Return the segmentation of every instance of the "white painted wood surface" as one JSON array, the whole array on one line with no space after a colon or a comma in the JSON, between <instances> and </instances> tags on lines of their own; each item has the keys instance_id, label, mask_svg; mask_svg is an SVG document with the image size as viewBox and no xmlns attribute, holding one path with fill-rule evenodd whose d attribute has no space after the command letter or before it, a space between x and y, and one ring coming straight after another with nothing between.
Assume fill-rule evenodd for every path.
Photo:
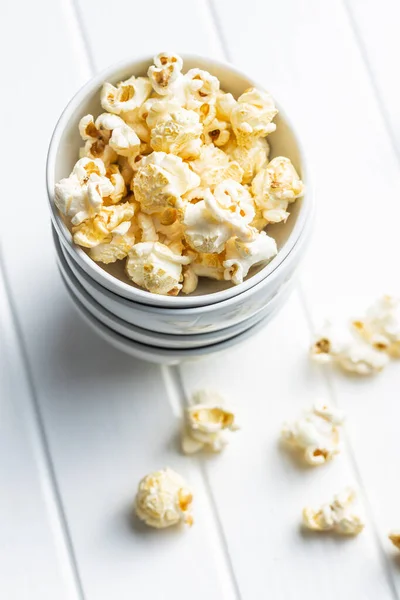
<instances>
[{"instance_id":1,"label":"white painted wood surface","mask_svg":"<svg viewBox=\"0 0 400 600\"><path fill-rule=\"evenodd\" d=\"M101 0L38 0L34 3L2 3L0 17L5 34L0 39L4 87L0 105L4 115L2 152L3 162L1 240L7 290L0 287L0 456L0 598L7 600L98 600L142 598L250 600L272 598L319 600L384 600L400 597L400 565L387 541L388 528L400 526L399 441L398 435L400 367L396 363L374 381L362 382L336 374L327 377L308 363L306 352L312 325L339 306L363 306L369 297L388 290L400 291L398 233L400 181L398 162L399 139L396 65L398 8L395 0L380 2L355 0L258 2L155 0L149 6L125 0L113 6ZM59 281L52 252L44 185L44 162L51 129L68 98L95 71L127 55L157 51L168 48L226 58L256 76L280 99L296 122L312 156L317 183L318 215L313 243L303 269L300 289L273 323L255 339L222 359L165 369L136 362L99 342L75 314ZM281 423L293 417L318 395L331 396L348 414L346 451L324 469L300 469L276 443ZM241 407L243 428L224 455L210 459L181 457L175 440L183 405L192 391L201 386L219 387ZM129 517L137 480L148 471L167 464L179 469L196 487L195 526L188 532L153 532L132 524ZM359 486L367 508L367 529L355 541L301 534L297 526L303 504L322 500L346 484Z\"/></svg>"}]
</instances>

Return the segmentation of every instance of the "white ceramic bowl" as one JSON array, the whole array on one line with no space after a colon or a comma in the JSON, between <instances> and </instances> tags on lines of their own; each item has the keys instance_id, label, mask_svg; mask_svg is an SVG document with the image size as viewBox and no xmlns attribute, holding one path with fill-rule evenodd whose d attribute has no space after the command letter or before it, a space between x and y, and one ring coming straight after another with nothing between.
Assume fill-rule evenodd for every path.
<instances>
[{"instance_id":1,"label":"white ceramic bowl","mask_svg":"<svg viewBox=\"0 0 400 600\"><path fill-rule=\"evenodd\" d=\"M70 293L80 302L93 317L117 333L137 342L162 348L177 348L181 349L206 347L230 339L252 327L283 303L290 293L292 286L288 283L280 289L279 293L260 311L252 317L234 326L208 333L189 335L173 335L150 331L128 323L110 313L94 300L85 290L74 275L61 253L57 253L57 259L58 265L65 284L69 289Z\"/></svg>"},{"instance_id":2,"label":"white ceramic bowl","mask_svg":"<svg viewBox=\"0 0 400 600\"><path fill-rule=\"evenodd\" d=\"M267 232L276 239L279 250L278 255L266 266L255 267L242 284L235 286L228 282L217 282L203 277L196 292L188 296L169 297L152 294L135 286L125 275L122 262L101 266L90 259L84 249L74 244L69 230L54 204L54 184L62 178L69 175L78 157L78 150L82 144L78 130L78 123L82 116L89 113L97 115L102 112L100 101L100 90L104 81L115 83L132 75L145 75L148 67L152 62L151 57L131 59L113 66L95 76L78 92L65 109L55 129L50 145L47 164L47 185L52 221L61 241L73 259L88 276L112 293L135 302L170 309L178 309L208 306L236 297L263 281L268 281L270 277L280 270L301 239L305 235L306 227L311 218L312 204L311 186L306 168L304 153L290 123L278 103L279 113L275 120L278 129L268 137L271 148L271 157L279 155L288 156L306 185L306 195L290 207L291 214L286 224L270 225ZM262 86L229 64L199 56L183 54L184 70L197 67L207 70L218 77L221 83L221 88L237 97L248 87L255 86L262 89Z\"/></svg>"},{"instance_id":3,"label":"white ceramic bowl","mask_svg":"<svg viewBox=\"0 0 400 600\"><path fill-rule=\"evenodd\" d=\"M210 306L182 309L171 309L149 306L133 302L114 294L100 285L85 272L72 258L54 233L54 242L57 254L63 258L74 275L81 285L94 300L112 314L126 322L141 328L152 331L175 335L183 335L204 334L221 330L243 322L252 317L262 310L268 311L268 305L279 294L282 304L285 300L285 294L280 295L280 290L291 283L294 272L304 252L308 239L308 235L303 236L279 269L275 270L268 279L261 282L237 296Z\"/></svg>"},{"instance_id":4,"label":"white ceramic bowl","mask_svg":"<svg viewBox=\"0 0 400 600\"><path fill-rule=\"evenodd\" d=\"M121 335L107 327L93 316L82 304L70 290L62 274L61 275L65 286L71 300L78 311L91 328L95 331L106 341L119 350L128 354L138 359L159 364L175 365L187 361L197 360L205 356L223 353L238 345L247 341L261 331L265 326L275 315L279 310L281 306L277 307L275 312L271 313L252 327L228 340L215 344L199 348L179 349L167 349L139 343Z\"/></svg>"}]
</instances>

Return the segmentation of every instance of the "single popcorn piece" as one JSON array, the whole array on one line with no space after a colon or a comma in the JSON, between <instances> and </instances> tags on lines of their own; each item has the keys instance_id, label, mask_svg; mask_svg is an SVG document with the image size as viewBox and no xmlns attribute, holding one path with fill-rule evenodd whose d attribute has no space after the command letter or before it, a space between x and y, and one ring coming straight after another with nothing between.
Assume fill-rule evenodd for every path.
<instances>
[{"instance_id":1,"label":"single popcorn piece","mask_svg":"<svg viewBox=\"0 0 400 600\"><path fill-rule=\"evenodd\" d=\"M193 522L191 507L193 499L193 494L186 482L179 474L169 468L151 473L142 479L139 484L135 502L135 510L137 517L149 526L160 529L183 523L191 526Z\"/></svg>"},{"instance_id":2,"label":"single popcorn piece","mask_svg":"<svg viewBox=\"0 0 400 600\"><path fill-rule=\"evenodd\" d=\"M395 547L400 550L400 530L392 532L391 532L388 537Z\"/></svg>"},{"instance_id":3,"label":"single popcorn piece","mask_svg":"<svg viewBox=\"0 0 400 600\"><path fill-rule=\"evenodd\" d=\"M332 502L328 504L324 504L318 509L307 507L303 509L303 525L309 529L316 531L333 531L342 535L358 535L365 528L365 523L362 515L355 505L356 497L355 492L350 489L345 489L344 491L334 496Z\"/></svg>"},{"instance_id":4,"label":"single popcorn piece","mask_svg":"<svg viewBox=\"0 0 400 600\"><path fill-rule=\"evenodd\" d=\"M247 184L251 183L253 179L261 169L267 166L269 153L269 146L267 140L264 138L258 138L251 147L238 146L236 142L232 140L224 148L224 150L232 160L237 162L243 170L242 184Z\"/></svg>"},{"instance_id":5,"label":"single popcorn piece","mask_svg":"<svg viewBox=\"0 0 400 600\"><path fill-rule=\"evenodd\" d=\"M182 59L178 55L170 53L163 52L154 57L154 65L150 66L147 73L150 81L153 88L158 94L163 96L172 93L173 85L181 75L183 63Z\"/></svg>"},{"instance_id":6,"label":"single popcorn piece","mask_svg":"<svg viewBox=\"0 0 400 600\"><path fill-rule=\"evenodd\" d=\"M101 104L104 110L115 115L121 115L124 119L127 118L148 99L152 91L152 85L148 78L144 77L135 77L133 76L128 79L119 83L115 86L108 82L104 83L101 93Z\"/></svg>"},{"instance_id":7,"label":"single popcorn piece","mask_svg":"<svg viewBox=\"0 0 400 600\"><path fill-rule=\"evenodd\" d=\"M226 243L224 266L224 276L225 280L230 280L236 285L241 284L251 268L256 265L269 261L277 254L277 246L275 240L267 235L264 231L261 231L252 242L243 242L236 238L232 238Z\"/></svg>"},{"instance_id":8,"label":"single popcorn piece","mask_svg":"<svg viewBox=\"0 0 400 600\"><path fill-rule=\"evenodd\" d=\"M250 88L239 97L236 104L231 111L230 119L238 144L242 146L250 146L259 137L264 137L276 130L276 126L272 121L278 112L275 106L273 99L269 93L258 90L255 88Z\"/></svg>"},{"instance_id":9,"label":"single popcorn piece","mask_svg":"<svg viewBox=\"0 0 400 600\"><path fill-rule=\"evenodd\" d=\"M227 241L233 236L237 236L244 240L252 240L257 232L248 225L254 219L254 210L250 200L250 196L245 188L233 180L227 180L217 185L213 195L210 189L199 190L194 198L186 206L183 222L185 229L185 237L189 245L198 252L205 253L218 253L222 252Z\"/></svg>"},{"instance_id":10,"label":"single popcorn piece","mask_svg":"<svg viewBox=\"0 0 400 600\"><path fill-rule=\"evenodd\" d=\"M201 182L201 187L205 188L210 187L212 188L227 179L233 179L240 183L243 176L243 170L237 162L233 161L220 149L211 144L201 146L199 158L189 163L194 172L199 175Z\"/></svg>"},{"instance_id":11,"label":"single popcorn piece","mask_svg":"<svg viewBox=\"0 0 400 600\"><path fill-rule=\"evenodd\" d=\"M195 453L203 449L210 450L214 452L220 452L228 442L228 438L229 432L235 431L240 428L237 425L235 412L227 407L223 398L216 392L205 390L201 390L193 395L192 400L192 405L186 409L184 430L182 438L182 449L187 454Z\"/></svg>"},{"instance_id":12,"label":"single popcorn piece","mask_svg":"<svg viewBox=\"0 0 400 600\"><path fill-rule=\"evenodd\" d=\"M192 257L192 261L190 265L191 270L199 277L205 277L219 281L224 280L224 265L223 267L224 254L206 253L192 253L188 254Z\"/></svg>"},{"instance_id":13,"label":"single popcorn piece","mask_svg":"<svg viewBox=\"0 0 400 600\"><path fill-rule=\"evenodd\" d=\"M131 220L134 214L135 210L134 206L128 202L112 206L105 206L93 217L72 228L73 234L73 239L76 244L89 248L93 248L99 244L111 241L115 229L123 223Z\"/></svg>"},{"instance_id":14,"label":"single popcorn piece","mask_svg":"<svg viewBox=\"0 0 400 600\"><path fill-rule=\"evenodd\" d=\"M79 131L82 138L86 143L80 152L81 158L86 157L94 159L101 159L106 166L107 166L117 159L117 155L114 149L108 144L112 133L108 130L103 130L97 127L95 123L92 115L88 114L81 119L79 123Z\"/></svg>"},{"instance_id":15,"label":"single popcorn piece","mask_svg":"<svg viewBox=\"0 0 400 600\"><path fill-rule=\"evenodd\" d=\"M311 465L316 466L321 465L330 460L340 452L340 428L344 421L344 417L343 412L323 401L317 401L312 408L296 421L291 424L285 424L282 429L281 434L282 440L286 443L302 451L306 462Z\"/></svg>"},{"instance_id":16,"label":"single popcorn piece","mask_svg":"<svg viewBox=\"0 0 400 600\"><path fill-rule=\"evenodd\" d=\"M352 322L353 326L358 333L371 345L378 350L384 351L393 357L400 357L400 299L387 295L378 299L367 311L364 318Z\"/></svg>"},{"instance_id":17,"label":"single popcorn piece","mask_svg":"<svg viewBox=\"0 0 400 600\"><path fill-rule=\"evenodd\" d=\"M164 295L177 295L182 288L181 282L182 274L182 265L186 265L190 263L191 259L186 256L180 256L171 251L167 246L159 242L142 242L137 244L130 250L126 264L126 272L130 279L139 286L144 288L153 293Z\"/></svg>"},{"instance_id":18,"label":"single popcorn piece","mask_svg":"<svg viewBox=\"0 0 400 600\"><path fill-rule=\"evenodd\" d=\"M131 230L132 226L130 221L123 222L112 231L112 236L110 241L106 243L101 243L94 247L90 248L89 255L94 261L109 264L125 258L135 243L135 235Z\"/></svg>"},{"instance_id":19,"label":"single popcorn piece","mask_svg":"<svg viewBox=\"0 0 400 600\"><path fill-rule=\"evenodd\" d=\"M252 182L252 191L255 198L256 205L260 208L265 219L271 223L277 223L282 221L286 221L289 215L287 211L288 205L304 194L304 186L290 160L284 157L277 157L270 161L266 168L262 168L254 178Z\"/></svg>"},{"instance_id":20,"label":"single popcorn piece","mask_svg":"<svg viewBox=\"0 0 400 600\"><path fill-rule=\"evenodd\" d=\"M174 155L170 155L163 152L154 152L151 154L141 159L139 168L133 182L133 189L136 199L141 205L142 211L149 214L159 212L168 207L182 209L184 205L182 198L184 194L198 186L200 181L198 176L190 170L187 164L183 162L181 158Z\"/></svg>"},{"instance_id":21,"label":"single popcorn piece","mask_svg":"<svg viewBox=\"0 0 400 600\"><path fill-rule=\"evenodd\" d=\"M170 113L167 119L160 121L151 131L151 138L150 143L153 150L160 151L177 155L184 159L194 159L199 155L202 142L200 138L203 128L199 121L199 115L193 111L181 108Z\"/></svg>"},{"instance_id":22,"label":"single popcorn piece","mask_svg":"<svg viewBox=\"0 0 400 600\"><path fill-rule=\"evenodd\" d=\"M87 115L81 119L79 127L82 138L87 140L85 147L85 151L90 156L96 156L102 159L108 150L107 165L117 160L117 155L128 157L133 160L140 150L140 140L133 129L123 121L124 120L114 114L102 113L94 123L92 115Z\"/></svg>"},{"instance_id":23,"label":"single popcorn piece","mask_svg":"<svg viewBox=\"0 0 400 600\"><path fill-rule=\"evenodd\" d=\"M205 104L215 104L220 85L219 80L208 72L197 68L193 68L188 71L184 77L186 86L186 105L188 109L196 110L200 111L202 106Z\"/></svg>"},{"instance_id":24,"label":"single popcorn piece","mask_svg":"<svg viewBox=\"0 0 400 600\"><path fill-rule=\"evenodd\" d=\"M198 284L198 277L191 265L183 266L182 272L183 276L182 292L185 294L190 294L194 292L197 288Z\"/></svg>"},{"instance_id":25,"label":"single popcorn piece","mask_svg":"<svg viewBox=\"0 0 400 600\"><path fill-rule=\"evenodd\" d=\"M311 358L317 362L325 364L328 363L337 363L343 370L360 375L369 375L380 372L387 364L389 360L388 356L384 353L377 350L362 340L358 340L352 335L350 331L342 327L334 326L328 322L322 330L316 335L315 340L310 350Z\"/></svg>"},{"instance_id":26,"label":"single popcorn piece","mask_svg":"<svg viewBox=\"0 0 400 600\"><path fill-rule=\"evenodd\" d=\"M73 170L69 177L63 179L55 185L55 195L54 202L60 212L64 215L70 218L73 225L78 225L90 217L95 215L101 208L103 204L103 198L110 196L113 192L114 188L111 182L106 176L106 169L104 163L99 159L81 158L75 165Z\"/></svg>"}]
</instances>

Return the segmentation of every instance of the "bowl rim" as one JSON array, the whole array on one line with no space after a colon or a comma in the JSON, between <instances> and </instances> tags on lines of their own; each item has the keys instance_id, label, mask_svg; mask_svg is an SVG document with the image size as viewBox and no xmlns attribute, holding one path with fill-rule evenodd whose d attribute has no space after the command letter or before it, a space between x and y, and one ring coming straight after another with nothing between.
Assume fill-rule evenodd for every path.
<instances>
[{"instance_id":1,"label":"bowl rim","mask_svg":"<svg viewBox=\"0 0 400 600\"><path fill-rule=\"evenodd\" d=\"M248 319L244 320L248 325L245 330L242 322L212 332L189 334L170 334L149 330L138 326L128 322L111 312L92 297L77 279L66 259L62 251L57 251L57 259L58 267L67 283L68 286L74 288L71 291L93 316L107 327L124 336L129 337L113 328L118 326L144 337L147 336L153 339L153 342L149 341L132 340L147 345L158 345L156 340L167 342L173 342L176 346L160 346L168 349L179 348L179 344L190 343L186 348L197 347L195 344L196 341L204 345L210 345L227 340L243 332L254 325L263 317L262 313L270 306L270 301L275 300L279 292L285 291L290 288L291 281L285 282L275 295L258 311ZM91 306L95 312L103 315L112 325L105 322L96 314L91 311L85 304L85 302ZM228 334L224 339L216 340L212 341L212 338L224 332Z\"/></svg>"},{"instance_id":2,"label":"bowl rim","mask_svg":"<svg viewBox=\"0 0 400 600\"><path fill-rule=\"evenodd\" d=\"M68 248L57 236L53 228L54 243L60 246L60 250L65 258L65 253L68 253L67 262L68 258L73 262L74 266L79 272L83 279L99 293L108 296L109 300L116 302L124 306L128 310L132 308L145 314L150 314L174 318L194 316L199 313L203 314L217 310L225 310L233 306L237 303L242 303L247 301L252 295L260 290L265 284L265 280L261 281L238 296L232 297L218 303L213 304L200 307L178 308L164 308L157 306L147 305L127 299L118 295L101 285L86 272L73 257ZM308 241L307 236L305 236L300 244L293 248L291 254L295 251L299 251ZM285 275L282 285L286 284L287 280L293 278L293 273L290 273L289 277ZM279 278L281 271L272 273L274 279Z\"/></svg>"},{"instance_id":3,"label":"bowl rim","mask_svg":"<svg viewBox=\"0 0 400 600\"><path fill-rule=\"evenodd\" d=\"M226 350L239 344L247 340L260 332L279 311L281 307L277 306L273 312L262 318L256 323L244 331L226 340L197 348L192 348L182 349L174 348L168 349L146 344L132 340L113 330L94 317L73 294L68 288L67 290L68 296L81 315L98 334L109 343L130 354L133 353L126 350L125 347L156 354L160 357L182 361L180 360L205 356ZM64 279L64 277L60 272L60 276Z\"/></svg>"},{"instance_id":4,"label":"bowl rim","mask_svg":"<svg viewBox=\"0 0 400 600\"><path fill-rule=\"evenodd\" d=\"M257 273L239 284L226 289L199 296L165 296L154 294L130 285L110 274L89 257L83 249L74 243L70 232L54 203L55 170L57 153L62 135L72 116L81 102L88 96L92 95L104 82L113 77L116 72L129 69L134 73L138 65L144 62L152 64L153 58L149 53L135 58L130 57L109 66L95 75L82 86L67 104L57 122L50 141L46 164L46 183L51 219L57 233L66 243L77 257L82 267L89 276L111 292L135 302L151 306L175 309L206 307L238 296L271 276L280 266L304 233L305 227L313 212L314 204L312 185L309 172L307 156L295 128L278 101L274 99L280 115L290 130L295 140L302 164L302 179L305 183L306 192L302 200L303 204L292 231L284 246L272 260ZM183 61L202 61L210 64L210 71L214 65L236 76L245 78L258 89L264 90L265 88L244 72L226 61L213 59L209 56L189 53L180 53Z\"/></svg>"}]
</instances>

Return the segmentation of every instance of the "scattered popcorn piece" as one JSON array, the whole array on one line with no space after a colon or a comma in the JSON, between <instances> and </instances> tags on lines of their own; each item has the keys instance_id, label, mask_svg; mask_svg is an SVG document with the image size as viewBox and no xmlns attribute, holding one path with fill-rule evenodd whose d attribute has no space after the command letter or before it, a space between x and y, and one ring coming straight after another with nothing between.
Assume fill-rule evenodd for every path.
<instances>
[{"instance_id":1,"label":"scattered popcorn piece","mask_svg":"<svg viewBox=\"0 0 400 600\"><path fill-rule=\"evenodd\" d=\"M150 214L154 212L158 212L168 207L180 209L184 206L182 195L198 186L200 181L198 176L190 170L189 166L179 157L161 152L155 152L141 159L139 168L133 182L133 189L136 200L140 202L143 212Z\"/></svg>"},{"instance_id":2,"label":"scattered popcorn piece","mask_svg":"<svg viewBox=\"0 0 400 600\"><path fill-rule=\"evenodd\" d=\"M75 165L73 170L69 177L63 179L55 185L55 204L60 212L64 215L71 218L72 225L78 225L86 219L96 214L101 208L103 204L103 198L108 196L113 193L113 186L110 180L106 176L106 169L104 163L99 159L81 158Z\"/></svg>"},{"instance_id":3,"label":"scattered popcorn piece","mask_svg":"<svg viewBox=\"0 0 400 600\"><path fill-rule=\"evenodd\" d=\"M157 528L164 528L182 523L193 525L193 518L191 512L191 507L193 499L193 495L190 489L182 477L170 468L167 468L162 470L153 472L142 479L139 484L135 502L135 511L139 519L143 521L149 526Z\"/></svg>"},{"instance_id":4,"label":"scattered popcorn piece","mask_svg":"<svg viewBox=\"0 0 400 600\"><path fill-rule=\"evenodd\" d=\"M199 155L202 142L200 138L203 128L199 121L199 115L193 111L181 108L170 113L167 118L160 121L151 131L151 138L150 143L153 150L176 154L184 159L194 159Z\"/></svg>"},{"instance_id":5,"label":"scattered popcorn piece","mask_svg":"<svg viewBox=\"0 0 400 600\"><path fill-rule=\"evenodd\" d=\"M111 240L107 243L101 243L94 247L90 248L89 255L94 261L109 264L125 258L135 243L135 238L134 233L130 231L132 222L128 221L123 222L113 230Z\"/></svg>"},{"instance_id":6,"label":"scattered popcorn piece","mask_svg":"<svg viewBox=\"0 0 400 600\"><path fill-rule=\"evenodd\" d=\"M117 84L116 87L108 82L104 83L101 93L101 104L104 110L115 115L120 115L125 119L144 103L150 95L152 90L152 86L148 78L142 77L135 77L133 76L128 79Z\"/></svg>"},{"instance_id":7,"label":"scattered popcorn piece","mask_svg":"<svg viewBox=\"0 0 400 600\"><path fill-rule=\"evenodd\" d=\"M287 212L288 204L293 202L304 194L304 187L290 160L284 157L277 157L270 161L266 168L261 169L252 181L252 189L256 204L260 208L265 219L271 223L276 223L287 220L289 213Z\"/></svg>"},{"instance_id":8,"label":"scattered popcorn piece","mask_svg":"<svg viewBox=\"0 0 400 600\"><path fill-rule=\"evenodd\" d=\"M221 451L228 442L227 432L231 432L239 429L234 411L226 407L224 399L217 393L209 390L202 390L193 395L192 400L192 406L186 409L185 422L185 427L182 439L182 449L187 454L191 454L203 449L207 449L216 452Z\"/></svg>"},{"instance_id":9,"label":"scattered popcorn piece","mask_svg":"<svg viewBox=\"0 0 400 600\"><path fill-rule=\"evenodd\" d=\"M395 547L400 550L400 531L394 531L396 532L391 532L388 537Z\"/></svg>"},{"instance_id":10,"label":"scattered popcorn piece","mask_svg":"<svg viewBox=\"0 0 400 600\"><path fill-rule=\"evenodd\" d=\"M323 464L331 459L340 452L340 427L343 423L344 417L342 412L334 407L322 401L317 401L312 408L296 421L292 424L284 424L281 434L283 441L299 449L304 452L304 457L307 463L316 466Z\"/></svg>"},{"instance_id":11,"label":"scattered popcorn piece","mask_svg":"<svg viewBox=\"0 0 400 600\"><path fill-rule=\"evenodd\" d=\"M138 285L153 293L164 295L177 295L181 289L182 265L189 264L191 259L185 256L180 256L171 251L167 246L159 242L143 242L137 244L130 250L126 264L126 271L129 277Z\"/></svg>"},{"instance_id":12,"label":"scattered popcorn piece","mask_svg":"<svg viewBox=\"0 0 400 600\"><path fill-rule=\"evenodd\" d=\"M322 505L319 509L315 509L308 507L304 508L303 513L303 523L307 528L317 531L334 531L342 535L357 535L365 528L365 523L360 513L356 510L354 506L356 498L354 490L348 489L334 496L332 503Z\"/></svg>"},{"instance_id":13,"label":"scattered popcorn piece","mask_svg":"<svg viewBox=\"0 0 400 600\"><path fill-rule=\"evenodd\" d=\"M371 345L378 350L384 351L394 357L400 357L400 299L388 295L384 295L375 302L367 311L363 319L353 321L353 326L356 330Z\"/></svg>"},{"instance_id":14,"label":"scattered popcorn piece","mask_svg":"<svg viewBox=\"0 0 400 600\"><path fill-rule=\"evenodd\" d=\"M210 144L201 146L199 158L189 163L194 172L198 174L201 180L201 187L213 187L227 179L233 179L238 182L242 182L243 170L237 162L231 160L221 149L217 148Z\"/></svg>"},{"instance_id":15,"label":"scattered popcorn piece","mask_svg":"<svg viewBox=\"0 0 400 600\"><path fill-rule=\"evenodd\" d=\"M81 223L77 226L72 228L73 234L73 239L76 244L89 248L93 248L101 243L111 241L114 230L122 223L132 219L135 210L133 204L127 203L110 206L105 206L93 217Z\"/></svg>"},{"instance_id":16,"label":"scattered popcorn piece","mask_svg":"<svg viewBox=\"0 0 400 600\"><path fill-rule=\"evenodd\" d=\"M258 90L254 87L247 90L238 98L237 103L232 109L230 118L232 125L238 144L242 146L249 146L259 137L264 137L276 130L276 126L272 121L278 112L274 104L272 97L269 93Z\"/></svg>"},{"instance_id":17,"label":"scattered popcorn piece","mask_svg":"<svg viewBox=\"0 0 400 600\"><path fill-rule=\"evenodd\" d=\"M253 179L261 169L267 166L269 151L269 146L267 140L264 138L258 138L251 147L238 146L235 141L230 142L223 150L229 155L232 160L237 162L243 170L242 184L251 183Z\"/></svg>"},{"instance_id":18,"label":"scattered popcorn piece","mask_svg":"<svg viewBox=\"0 0 400 600\"><path fill-rule=\"evenodd\" d=\"M256 265L271 260L277 253L277 248L275 240L267 235L264 231L261 231L252 242L243 242L236 238L232 238L227 242L225 253L226 258L223 263L225 269L224 276L225 280L230 280L236 285L242 283L251 268Z\"/></svg>"},{"instance_id":19,"label":"scattered popcorn piece","mask_svg":"<svg viewBox=\"0 0 400 600\"><path fill-rule=\"evenodd\" d=\"M350 332L341 327L335 327L328 322L323 329L316 337L310 351L311 356L316 362L323 363L334 362L346 371L361 375L370 375L381 371L387 364L389 360L387 355L375 349L365 342L361 340L357 340Z\"/></svg>"},{"instance_id":20,"label":"scattered popcorn piece","mask_svg":"<svg viewBox=\"0 0 400 600\"><path fill-rule=\"evenodd\" d=\"M172 87L181 74L183 63L182 59L177 55L163 52L154 57L154 65L149 67L147 74L154 90L159 94L163 96L172 93Z\"/></svg>"}]
</instances>

